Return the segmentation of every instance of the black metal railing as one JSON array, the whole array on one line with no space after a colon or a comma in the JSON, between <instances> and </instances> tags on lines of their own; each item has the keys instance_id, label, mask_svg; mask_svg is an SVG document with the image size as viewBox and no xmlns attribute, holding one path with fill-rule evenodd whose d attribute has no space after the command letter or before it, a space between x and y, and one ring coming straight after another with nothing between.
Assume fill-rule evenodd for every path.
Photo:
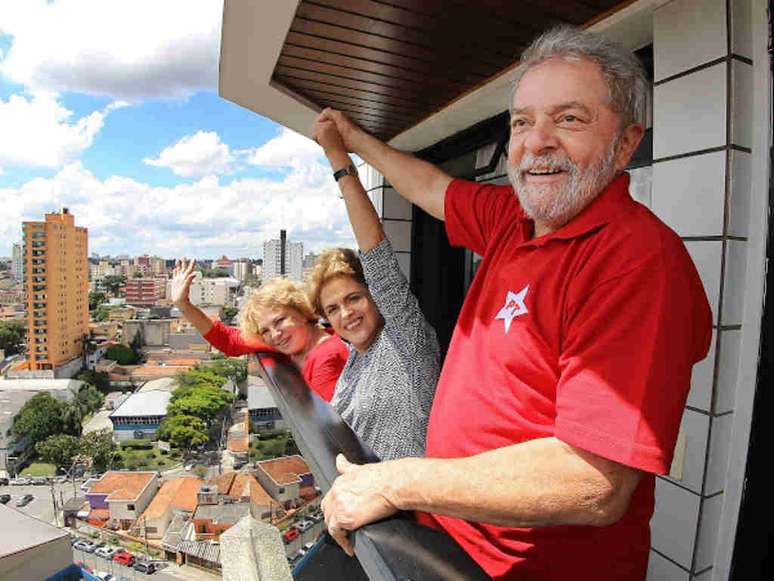
<instances>
[{"instance_id":1,"label":"black metal railing","mask_svg":"<svg viewBox=\"0 0 774 581\"><path fill-rule=\"evenodd\" d=\"M366 579L373 581L475 581L490 579L452 538L444 533L418 524L409 514L400 514L395 517L365 526L355 532L352 537L357 562L347 557L341 549L329 542L318 551L317 557L296 568L295 579L299 581L333 579L351 581ZM329 490L338 473L335 466L335 458L340 452L353 463L367 463L377 461L376 457L359 439L333 408L308 388L299 371L282 355L257 352L248 365L249 373L262 377L271 392L283 418L290 427L298 447L313 473L317 484L324 493Z\"/></svg>"}]
</instances>

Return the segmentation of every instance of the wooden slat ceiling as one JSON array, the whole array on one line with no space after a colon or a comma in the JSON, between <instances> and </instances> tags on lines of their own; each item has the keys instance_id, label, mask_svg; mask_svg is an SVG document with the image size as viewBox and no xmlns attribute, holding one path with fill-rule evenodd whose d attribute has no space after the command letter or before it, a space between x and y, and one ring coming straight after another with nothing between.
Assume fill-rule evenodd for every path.
<instances>
[{"instance_id":1,"label":"wooden slat ceiling","mask_svg":"<svg viewBox=\"0 0 774 581\"><path fill-rule=\"evenodd\" d=\"M387 141L513 65L528 43L543 30L562 23L582 25L598 18L619 4L617 0L301 0L274 70L272 80L303 96L321 108L330 106L345 111L367 130Z\"/></svg>"}]
</instances>

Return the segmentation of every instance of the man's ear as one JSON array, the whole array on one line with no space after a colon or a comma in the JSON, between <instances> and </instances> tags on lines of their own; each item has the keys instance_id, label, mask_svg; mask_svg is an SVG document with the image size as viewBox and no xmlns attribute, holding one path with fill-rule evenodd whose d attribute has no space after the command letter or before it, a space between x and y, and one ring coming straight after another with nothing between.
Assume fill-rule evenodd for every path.
<instances>
[{"instance_id":1,"label":"man's ear","mask_svg":"<svg viewBox=\"0 0 774 581\"><path fill-rule=\"evenodd\" d=\"M619 141L618 150L616 154L615 165L616 172L620 172L626 167L641 141L645 131L642 125L637 123L629 125L622 133Z\"/></svg>"}]
</instances>

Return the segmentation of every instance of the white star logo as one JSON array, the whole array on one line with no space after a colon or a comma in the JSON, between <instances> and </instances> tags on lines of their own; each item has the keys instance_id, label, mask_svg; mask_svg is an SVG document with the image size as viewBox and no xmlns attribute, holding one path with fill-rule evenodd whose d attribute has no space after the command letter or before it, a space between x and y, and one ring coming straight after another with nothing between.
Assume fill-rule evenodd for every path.
<instances>
[{"instance_id":1,"label":"white star logo","mask_svg":"<svg viewBox=\"0 0 774 581\"><path fill-rule=\"evenodd\" d=\"M505 332L507 334L513 319L521 315L529 313L525 303L525 299L529 289L529 284L522 289L517 293L510 291L507 292L505 303L496 316L495 320L501 319L504 320Z\"/></svg>"}]
</instances>

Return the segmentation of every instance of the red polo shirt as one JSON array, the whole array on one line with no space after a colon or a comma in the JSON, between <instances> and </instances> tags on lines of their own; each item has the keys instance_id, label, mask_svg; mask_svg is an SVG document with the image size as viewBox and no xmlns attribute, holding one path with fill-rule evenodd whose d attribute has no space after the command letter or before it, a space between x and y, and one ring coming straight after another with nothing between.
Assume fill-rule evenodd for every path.
<instances>
[{"instance_id":1,"label":"red polo shirt","mask_svg":"<svg viewBox=\"0 0 774 581\"><path fill-rule=\"evenodd\" d=\"M711 314L699 276L680 238L628 193L629 176L624 173L564 228L532 240L533 223L525 216L511 187L486 185L456 180L449 185L445 202L446 227L451 244L470 248L483 258L460 315L437 388L427 435L428 457L461 457L537 438L553 436L595 454L646 472L623 519L609 527L558 526L527 529L507 528L432 515L495 579L644 579L649 549L649 522L653 509L654 474L667 472L689 387L692 365L706 356L711 336Z\"/></svg>"}]
</instances>

